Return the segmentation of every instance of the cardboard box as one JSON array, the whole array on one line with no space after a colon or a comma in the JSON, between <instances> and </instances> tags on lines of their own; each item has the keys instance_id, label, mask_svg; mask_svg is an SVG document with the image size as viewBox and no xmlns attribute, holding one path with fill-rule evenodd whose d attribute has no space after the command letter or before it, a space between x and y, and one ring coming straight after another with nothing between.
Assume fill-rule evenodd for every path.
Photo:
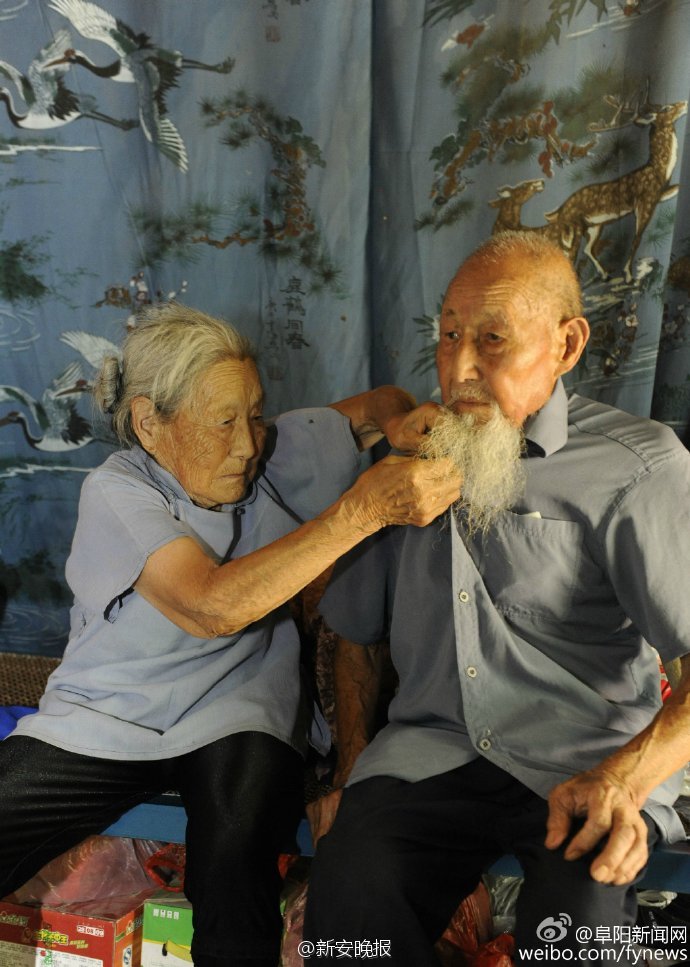
<instances>
[{"instance_id":1,"label":"cardboard box","mask_svg":"<svg viewBox=\"0 0 690 967\"><path fill-rule=\"evenodd\" d=\"M192 908L190 902L183 895L160 891L147 899L144 904L143 917L143 937L141 951L141 967L189 967L193 963L190 952L193 932L192 923Z\"/></svg>"},{"instance_id":2,"label":"cardboard box","mask_svg":"<svg viewBox=\"0 0 690 967\"><path fill-rule=\"evenodd\" d=\"M140 961L144 899L148 893L80 904L65 904L60 909L16 904L0 899L0 967L102 967L137 967Z\"/></svg>"}]
</instances>

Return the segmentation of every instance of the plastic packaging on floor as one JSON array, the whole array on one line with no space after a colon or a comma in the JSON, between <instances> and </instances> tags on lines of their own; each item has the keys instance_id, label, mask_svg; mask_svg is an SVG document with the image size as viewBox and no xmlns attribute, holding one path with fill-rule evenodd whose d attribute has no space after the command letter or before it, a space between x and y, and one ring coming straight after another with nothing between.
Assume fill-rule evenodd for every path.
<instances>
[{"instance_id":1,"label":"plastic packaging on floor","mask_svg":"<svg viewBox=\"0 0 690 967\"><path fill-rule=\"evenodd\" d=\"M484 884L480 883L474 892L459 905L443 935L436 945L436 952L443 967L465 967L473 964L482 945L489 941L493 934L489 893Z\"/></svg>"},{"instance_id":2,"label":"plastic packaging on floor","mask_svg":"<svg viewBox=\"0 0 690 967\"><path fill-rule=\"evenodd\" d=\"M485 874L482 879L489 893L493 925L493 936L513 933L515 929L517 900L523 881L523 877L489 874Z\"/></svg>"},{"instance_id":3,"label":"plastic packaging on floor","mask_svg":"<svg viewBox=\"0 0 690 967\"><path fill-rule=\"evenodd\" d=\"M186 861L186 848L184 844L167 843L147 858L144 865L151 879L159 886L166 891L180 893L184 890L184 877Z\"/></svg>"},{"instance_id":4,"label":"plastic packaging on floor","mask_svg":"<svg viewBox=\"0 0 690 967\"><path fill-rule=\"evenodd\" d=\"M502 934L483 945L472 960L470 967L513 967L514 939L511 934Z\"/></svg>"},{"instance_id":5,"label":"plastic packaging on floor","mask_svg":"<svg viewBox=\"0 0 690 967\"><path fill-rule=\"evenodd\" d=\"M54 909L73 904L94 903L94 909L102 907L102 901L114 897L129 896L152 890L156 887L146 871L146 861L159 850L162 844L156 841L103 836L91 836L78 845L50 862L29 881L8 897L9 901L24 904L40 904Z\"/></svg>"},{"instance_id":6,"label":"plastic packaging on floor","mask_svg":"<svg viewBox=\"0 0 690 967\"><path fill-rule=\"evenodd\" d=\"M442 967L512 967L513 937L505 934L491 939L493 934L489 894L483 883L459 905L442 937L435 946L435 952ZM308 868L301 859L288 873L284 895L284 914L283 937L280 963L281 967L306 967L300 952L308 887Z\"/></svg>"}]
</instances>

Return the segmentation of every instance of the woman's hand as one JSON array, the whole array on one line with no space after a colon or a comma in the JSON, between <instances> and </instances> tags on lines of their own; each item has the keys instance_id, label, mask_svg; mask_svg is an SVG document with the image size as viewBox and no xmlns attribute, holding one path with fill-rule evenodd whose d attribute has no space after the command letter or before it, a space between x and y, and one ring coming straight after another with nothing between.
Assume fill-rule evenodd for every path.
<instances>
[{"instance_id":1,"label":"woman's hand","mask_svg":"<svg viewBox=\"0 0 690 967\"><path fill-rule=\"evenodd\" d=\"M423 437L435 423L438 415L444 409L438 404L429 401L418 406L414 397L401 388L393 386L384 386L330 405L349 419L354 434L361 449L367 449L385 435L393 448L406 453L415 453Z\"/></svg>"},{"instance_id":2,"label":"woman's hand","mask_svg":"<svg viewBox=\"0 0 690 967\"><path fill-rule=\"evenodd\" d=\"M388 525L406 525L425 526L445 511L460 495L461 477L455 465L449 459L435 460L425 460L403 456L388 456L363 473L343 498L353 516L353 523L358 524L369 533Z\"/></svg>"},{"instance_id":3,"label":"woman's hand","mask_svg":"<svg viewBox=\"0 0 690 967\"><path fill-rule=\"evenodd\" d=\"M440 413L444 412L444 408L434 402L426 402L406 412L400 412L390 417L385 423L383 429L388 440L392 447L404 453L414 454L417 450L424 437L434 425Z\"/></svg>"}]
</instances>

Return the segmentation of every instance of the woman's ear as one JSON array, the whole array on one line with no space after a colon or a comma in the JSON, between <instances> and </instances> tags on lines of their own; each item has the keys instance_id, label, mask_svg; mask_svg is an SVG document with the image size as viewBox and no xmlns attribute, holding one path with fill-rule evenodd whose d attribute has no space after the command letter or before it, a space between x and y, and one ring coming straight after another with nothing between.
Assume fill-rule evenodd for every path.
<instances>
[{"instance_id":1,"label":"woman's ear","mask_svg":"<svg viewBox=\"0 0 690 967\"><path fill-rule=\"evenodd\" d=\"M160 431L160 421L154 405L148 397L142 396L133 397L130 407L131 420L133 429L141 445L148 452L154 454Z\"/></svg>"},{"instance_id":2,"label":"woman's ear","mask_svg":"<svg viewBox=\"0 0 690 967\"><path fill-rule=\"evenodd\" d=\"M559 354L558 377L572 370L579 360L583 352L590 335L590 327L585 317L574 317L559 321Z\"/></svg>"}]
</instances>

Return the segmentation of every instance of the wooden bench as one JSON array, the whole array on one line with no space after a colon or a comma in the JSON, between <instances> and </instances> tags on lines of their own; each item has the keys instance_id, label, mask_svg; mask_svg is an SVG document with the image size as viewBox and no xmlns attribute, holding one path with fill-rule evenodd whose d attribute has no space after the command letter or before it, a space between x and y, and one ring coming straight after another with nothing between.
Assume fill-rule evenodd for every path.
<instances>
[{"instance_id":1,"label":"wooden bench","mask_svg":"<svg viewBox=\"0 0 690 967\"><path fill-rule=\"evenodd\" d=\"M186 814L179 797L174 793L168 793L136 806L124 814L102 834L106 835L155 840L174 843L184 843L186 826ZM296 837L296 843L286 845L286 852L295 849L299 854L307 856L313 855L313 848L307 819L303 819L299 825Z\"/></svg>"},{"instance_id":2,"label":"wooden bench","mask_svg":"<svg viewBox=\"0 0 690 967\"><path fill-rule=\"evenodd\" d=\"M177 795L169 794L139 805L125 814L107 830L106 834L179 843L184 842L186 815ZM20 653L0 652L0 705L17 705L36 706L49 674L59 663L60 659ZM680 893L690 893L690 840L683 843L657 848L651 856L647 872L641 884L643 888L668 890ZM504 856L491 867L491 872L521 876L521 868L514 856ZM297 832L297 847L302 855L308 856L314 853L307 821L303 820Z\"/></svg>"}]
</instances>

